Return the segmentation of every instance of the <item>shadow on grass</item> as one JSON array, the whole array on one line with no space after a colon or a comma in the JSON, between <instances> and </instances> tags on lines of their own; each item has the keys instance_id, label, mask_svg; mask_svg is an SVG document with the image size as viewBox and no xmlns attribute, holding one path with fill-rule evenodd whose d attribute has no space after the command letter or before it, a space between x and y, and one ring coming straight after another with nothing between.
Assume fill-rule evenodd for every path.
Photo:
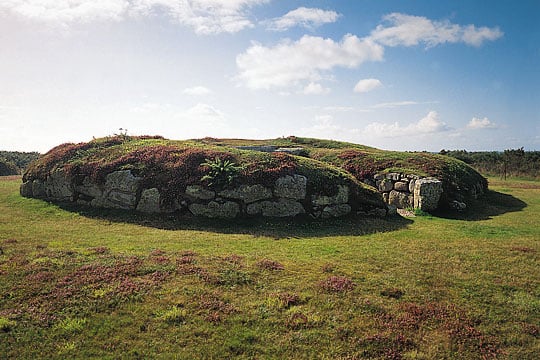
<instances>
[{"instance_id":1,"label":"shadow on grass","mask_svg":"<svg viewBox=\"0 0 540 360\"><path fill-rule=\"evenodd\" d=\"M168 230L187 230L206 231L227 234L248 234L257 237L268 237L276 239L310 237L349 236L355 236L399 230L410 224L414 221L398 216L393 216L385 219L353 216L343 218L322 220L306 217L298 217L290 219L270 218L246 218L230 220L201 218L192 216L175 214L158 214L154 215L137 213L128 211L108 209L83 208L70 204L58 204L62 209L74 212L86 217L114 222L127 223Z\"/></svg>"},{"instance_id":2,"label":"shadow on grass","mask_svg":"<svg viewBox=\"0 0 540 360\"><path fill-rule=\"evenodd\" d=\"M478 221L491 219L492 217L504 214L510 212L515 212L523 210L527 205L525 202L511 195L490 190L483 196L476 200L472 199L467 201L467 209L462 212L458 212L451 210L434 212L433 215L439 217L451 219L470 221Z\"/></svg>"}]
</instances>

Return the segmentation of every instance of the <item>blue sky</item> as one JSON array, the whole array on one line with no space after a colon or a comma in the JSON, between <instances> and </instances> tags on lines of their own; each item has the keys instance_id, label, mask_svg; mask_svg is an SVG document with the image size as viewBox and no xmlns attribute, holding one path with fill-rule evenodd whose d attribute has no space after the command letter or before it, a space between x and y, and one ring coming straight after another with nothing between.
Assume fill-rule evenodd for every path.
<instances>
[{"instance_id":1,"label":"blue sky","mask_svg":"<svg viewBox=\"0 0 540 360\"><path fill-rule=\"evenodd\" d=\"M293 135L351 141L384 149L430 151L445 149L496 150L524 147L528 150L540 150L540 1L363 1L192 0L11 0L0 2L0 150L46 151L59 143L85 141L127 129L130 135L159 134L172 139L212 137L265 138Z\"/></svg>"}]
</instances>

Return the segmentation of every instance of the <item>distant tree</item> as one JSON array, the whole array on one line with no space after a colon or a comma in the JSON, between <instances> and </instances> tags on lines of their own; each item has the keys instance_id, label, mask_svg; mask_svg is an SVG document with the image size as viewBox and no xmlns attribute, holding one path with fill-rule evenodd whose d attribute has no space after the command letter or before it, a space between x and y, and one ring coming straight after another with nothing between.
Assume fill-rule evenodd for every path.
<instances>
[{"instance_id":1,"label":"distant tree","mask_svg":"<svg viewBox=\"0 0 540 360\"><path fill-rule=\"evenodd\" d=\"M37 159L41 155L37 152L29 152L7 151L0 151L0 159L5 160L14 164L18 169L23 170L29 165L29 163Z\"/></svg>"},{"instance_id":2,"label":"distant tree","mask_svg":"<svg viewBox=\"0 0 540 360\"><path fill-rule=\"evenodd\" d=\"M5 159L0 159L0 176L17 175L20 171L14 163L9 161Z\"/></svg>"}]
</instances>

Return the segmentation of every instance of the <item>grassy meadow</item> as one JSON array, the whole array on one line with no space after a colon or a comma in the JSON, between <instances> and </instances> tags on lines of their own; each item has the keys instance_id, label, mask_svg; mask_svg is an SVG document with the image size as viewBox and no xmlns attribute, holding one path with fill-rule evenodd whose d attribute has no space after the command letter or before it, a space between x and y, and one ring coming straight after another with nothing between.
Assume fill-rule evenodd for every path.
<instances>
[{"instance_id":1,"label":"grassy meadow","mask_svg":"<svg viewBox=\"0 0 540 360\"><path fill-rule=\"evenodd\" d=\"M293 359L536 359L540 351L540 181L490 179L490 192L462 214L372 219L351 218L331 221L265 220L232 222L139 216L119 211L70 208L19 196L20 177L0 177L0 359L72 358L127 359L141 358L216 359L226 358Z\"/></svg>"}]
</instances>

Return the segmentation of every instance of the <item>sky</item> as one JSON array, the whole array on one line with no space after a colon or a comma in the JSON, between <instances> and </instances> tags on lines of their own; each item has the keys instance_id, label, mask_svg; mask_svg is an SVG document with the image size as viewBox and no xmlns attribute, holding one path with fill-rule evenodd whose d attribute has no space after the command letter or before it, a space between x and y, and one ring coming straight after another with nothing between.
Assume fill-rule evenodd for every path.
<instances>
[{"instance_id":1,"label":"sky","mask_svg":"<svg viewBox=\"0 0 540 360\"><path fill-rule=\"evenodd\" d=\"M299 1L267 0L0 0L0 150L45 151L64 142L81 142L126 131L130 135L161 135L170 139L213 137L264 139L293 135L347 141L389 150L436 151L443 149L465 149L471 151L515 149L540 150L540 0L458 0L454 1L370 0Z\"/></svg>"}]
</instances>

